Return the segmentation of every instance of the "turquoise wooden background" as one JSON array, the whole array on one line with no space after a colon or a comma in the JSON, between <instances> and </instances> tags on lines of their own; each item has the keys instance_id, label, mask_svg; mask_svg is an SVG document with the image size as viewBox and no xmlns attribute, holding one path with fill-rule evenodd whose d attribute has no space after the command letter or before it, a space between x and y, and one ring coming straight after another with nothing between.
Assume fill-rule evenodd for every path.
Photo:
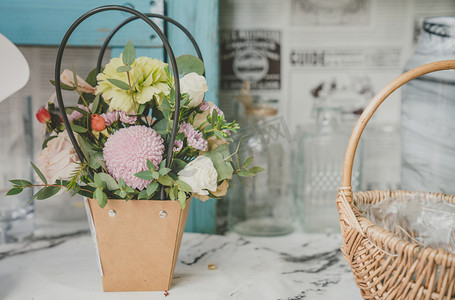
<instances>
[{"instance_id":1,"label":"turquoise wooden background","mask_svg":"<svg viewBox=\"0 0 455 300\"><path fill-rule=\"evenodd\" d=\"M219 0L170 0L165 2L161 0L152 1L138 0L120 1L112 0L108 2L99 0L60 1L54 0L0 0L0 32L16 44L21 45L40 45L55 46L59 45L64 34L69 26L81 15L91 9L102 5L113 4L129 6L143 12L163 13L167 4L167 14L182 24L193 34L201 49L206 66L206 75L210 91L206 95L206 100L218 103L217 95L219 78L218 36ZM131 23L118 32L111 42L112 50L112 56L118 56L126 42L130 40L136 46L138 55L145 55L163 59L162 43L145 22L137 21ZM116 12L105 12L90 18L78 27L69 41L70 46L100 46L108 32L130 15L126 13ZM215 233L216 227L216 200L210 200L204 203L193 198L185 231L209 233ZM171 25L168 25L168 36L176 56L187 53L195 54L194 50L185 36ZM161 26L163 22L157 21Z\"/></svg>"},{"instance_id":2,"label":"turquoise wooden background","mask_svg":"<svg viewBox=\"0 0 455 300\"><path fill-rule=\"evenodd\" d=\"M206 101L211 101L218 104L219 67L218 19L219 20L219 0L171 0L167 2L167 14L185 26L192 34L199 45L203 56L206 68L206 76L209 89L205 97ZM198 232L215 233L216 227L216 200L211 199L204 203L193 198L189 213L189 219L191 222L187 223L185 230L192 232ZM191 44L180 31L170 26L168 28L168 35L176 56L187 53L195 54Z\"/></svg>"}]
</instances>

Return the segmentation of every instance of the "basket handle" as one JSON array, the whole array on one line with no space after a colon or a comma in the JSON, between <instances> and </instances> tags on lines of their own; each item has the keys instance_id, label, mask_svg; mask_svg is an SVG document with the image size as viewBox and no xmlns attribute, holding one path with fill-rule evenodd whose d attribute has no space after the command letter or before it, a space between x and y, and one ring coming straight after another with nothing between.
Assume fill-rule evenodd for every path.
<instances>
[{"instance_id":1,"label":"basket handle","mask_svg":"<svg viewBox=\"0 0 455 300\"><path fill-rule=\"evenodd\" d=\"M198 57L202 62L203 60L202 54L199 47L194 38L191 34L183 25L171 18L167 16L153 13L144 13L147 17L154 18L158 18L170 23L174 25L182 31L188 38L194 47ZM138 19L140 17L132 16L121 23L109 33L104 42L100 50L98 58L96 67L97 73L100 73L102 61L107 47L109 43L115 34L122 28L126 25L133 21ZM204 77L205 71L203 75Z\"/></svg>"},{"instance_id":2,"label":"basket handle","mask_svg":"<svg viewBox=\"0 0 455 300\"><path fill-rule=\"evenodd\" d=\"M351 190L352 168L357 147L362 133L370 119L378 108L390 94L406 83L418 77L435 71L455 69L455 60L448 60L444 61L439 61L426 64L415 68L399 76L382 89L372 100L365 109L361 116L359 118L351 134L346 151L343 165L342 178L342 187L339 189L344 191L347 199L350 203L352 201Z\"/></svg>"},{"instance_id":3,"label":"basket handle","mask_svg":"<svg viewBox=\"0 0 455 300\"><path fill-rule=\"evenodd\" d=\"M64 50L69 39L74 30L85 20L95 14L106 11L123 11L131 14L147 23L157 34L160 38L169 57L175 84L175 110L173 123L173 127L171 133L166 161L166 167L169 167L171 157L173 153L173 146L175 139L178 124L181 98L179 77L176 60L171 47L166 37L159 27L146 15L134 9L125 6L115 5L108 5L95 8L89 11L77 19L70 27L64 36L58 50L55 67L55 84L57 100L59 107L62 112L62 118L71 141L82 163L86 160L86 159L75 137L66 114L60 86L60 78L62 58ZM91 171L89 176L92 176Z\"/></svg>"}]
</instances>

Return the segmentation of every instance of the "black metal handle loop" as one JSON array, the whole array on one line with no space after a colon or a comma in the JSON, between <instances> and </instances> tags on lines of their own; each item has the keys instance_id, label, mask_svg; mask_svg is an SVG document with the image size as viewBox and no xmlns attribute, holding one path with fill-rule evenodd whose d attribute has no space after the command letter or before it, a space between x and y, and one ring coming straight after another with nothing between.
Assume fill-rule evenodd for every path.
<instances>
[{"instance_id":1,"label":"black metal handle loop","mask_svg":"<svg viewBox=\"0 0 455 300\"><path fill-rule=\"evenodd\" d=\"M176 60L171 47L167 39L161 30L147 15L128 7L116 5L107 5L92 9L77 19L70 27L64 36L58 50L55 67L55 84L57 101L60 109L62 112L62 118L71 141L82 163L87 160L86 159L75 137L66 114L60 86L60 82L61 64L64 50L69 39L74 30L85 20L91 16L104 11L121 11L129 13L135 16L134 19L141 19L151 26L160 38L169 57L170 63L172 69L175 85L175 111L174 115L173 126L170 137L166 162L166 167L169 167L171 158L173 153L173 147L179 120L180 102L181 98L179 76ZM116 28L117 30L121 28L121 26ZM172 19L165 17L170 21ZM177 23L182 30L181 25ZM194 39L192 41L195 45ZM186 28L184 32L186 33Z\"/></svg>"},{"instance_id":2,"label":"black metal handle loop","mask_svg":"<svg viewBox=\"0 0 455 300\"><path fill-rule=\"evenodd\" d=\"M158 14L150 13L145 13L146 16L153 18L158 18L164 20L165 22L169 22L173 24L177 27L184 32L184 33L188 38L194 47L198 57L202 62L203 60L202 54L199 47L194 38L188 30L182 25L173 19L167 16ZM126 25L133 21L138 19L137 15L127 19L121 23L109 33L104 42L100 50L98 58L96 67L97 73L100 73L102 61L106 50L108 45L115 34L122 28Z\"/></svg>"}]
</instances>

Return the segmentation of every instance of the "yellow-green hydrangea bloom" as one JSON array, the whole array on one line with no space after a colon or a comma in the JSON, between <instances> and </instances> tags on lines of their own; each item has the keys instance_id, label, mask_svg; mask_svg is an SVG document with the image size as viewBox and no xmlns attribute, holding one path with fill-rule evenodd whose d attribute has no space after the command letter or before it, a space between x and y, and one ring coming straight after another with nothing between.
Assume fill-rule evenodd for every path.
<instances>
[{"instance_id":1,"label":"yellow-green hydrangea bloom","mask_svg":"<svg viewBox=\"0 0 455 300\"><path fill-rule=\"evenodd\" d=\"M138 81L132 88L135 101L139 104L143 104L153 100L160 104L165 96L169 94L169 87L166 81L166 75L165 68L168 65L159 60L146 57L138 57L131 66L130 75L131 84ZM106 79L116 79L128 84L127 72L117 73L117 68L124 65L121 58L119 58L112 58L105 68L103 72L97 75L98 85L96 88L96 94L102 94L103 98L109 105L109 110L122 110L129 113L134 111L135 107L129 90L124 90L111 83Z\"/></svg>"}]
</instances>

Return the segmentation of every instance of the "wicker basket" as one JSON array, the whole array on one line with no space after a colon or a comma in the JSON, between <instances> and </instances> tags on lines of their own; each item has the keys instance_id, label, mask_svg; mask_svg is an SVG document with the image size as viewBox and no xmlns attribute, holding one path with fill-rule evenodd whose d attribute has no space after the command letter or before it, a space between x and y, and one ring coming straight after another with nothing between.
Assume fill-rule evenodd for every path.
<instances>
[{"instance_id":1,"label":"wicker basket","mask_svg":"<svg viewBox=\"0 0 455 300\"><path fill-rule=\"evenodd\" d=\"M441 70L455 69L455 60L436 62L420 66L401 75L389 84L375 96L359 119L352 133L345 155L342 178L342 186L339 190L336 202L340 217L340 224L343 240L342 251L351 268L358 286L364 299L455 299L455 255L442 250L425 247L409 242L398 235L377 226L359 213L357 204L373 204L391 196L398 196L413 192L397 191L374 191L351 193L351 174L356 149L361 135L366 125L380 104L394 91L411 80L428 73ZM449 203L455 203L455 195L433 194Z\"/></svg>"}]
</instances>

